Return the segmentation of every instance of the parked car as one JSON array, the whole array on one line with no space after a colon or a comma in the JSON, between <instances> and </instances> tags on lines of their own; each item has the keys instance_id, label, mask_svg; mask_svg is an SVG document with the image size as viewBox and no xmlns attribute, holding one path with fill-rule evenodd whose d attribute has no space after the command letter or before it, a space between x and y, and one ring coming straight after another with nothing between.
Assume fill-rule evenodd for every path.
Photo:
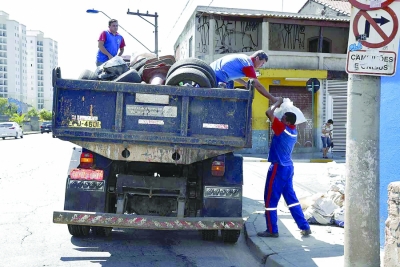
<instances>
[{"instance_id":1,"label":"parked car","mask_svg":"<svg viewBox=\"0 0 400 267\"><path fill-rule=\"evenodd\" d=\"M52 123L50 122L45 122L41 125L40 129L42 134L45 132L49 133L52 132Z\"/></svg>"},{"instance_id":2,"label":"parked car","mask_svg":"<svg viewBox=\"0 0 400 267\"><path fill-rule=\"evenodd\" d=\"M23 138L23 133L22 129L17 122L4 122L4 123L0 123L0 136L3 140L7 137L13 137L16 139L18 139L18 137Z\"/></svg>"}]
</instances>

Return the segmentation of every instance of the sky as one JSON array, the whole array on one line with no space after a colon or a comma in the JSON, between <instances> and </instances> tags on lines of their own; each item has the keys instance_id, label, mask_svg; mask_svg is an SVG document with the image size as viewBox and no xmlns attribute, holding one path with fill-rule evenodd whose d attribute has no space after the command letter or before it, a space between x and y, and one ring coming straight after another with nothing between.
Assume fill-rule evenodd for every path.
<instances>
[{"instance_id":1,"label":"sky","mask_svg":"<svg viewBox=\"0 0 400 267\"><path fill-rule=\"evenodd\" d=\"M91 70L95 69L96 54L98 50L97 42L101 32L108 29L108 16L117 19L120 25L119 32L124 38L126 44L124 55L131 55L149 51L135 40L131 35L137 39L150 50L154 52L154 26L135 15L128 15L126 11L134 12L138 10L142 13L158 14L158 36L159 56L168 55L173 55L173 46L195 8L199 5L206 6L253 9L275 11L282 11L282 1L283 1L283 12L297 12L307 0L249 0L244 1L236 0L227 1L223 0L133 0L71 0L67 1L57 0L20 0L16 1L1 1L0 10L9 14L9 19L17 21L26 26L27 30L39 30L44 33L44 37L53 39L58 42L58 64L62 72L62 78L76 79L83 70L87 69ZM85 13L89 9L101 10L105 15L101 13L93 14ZM150 22L154 24L154 17L144 17Z\"/></svg>"}]
</instances>

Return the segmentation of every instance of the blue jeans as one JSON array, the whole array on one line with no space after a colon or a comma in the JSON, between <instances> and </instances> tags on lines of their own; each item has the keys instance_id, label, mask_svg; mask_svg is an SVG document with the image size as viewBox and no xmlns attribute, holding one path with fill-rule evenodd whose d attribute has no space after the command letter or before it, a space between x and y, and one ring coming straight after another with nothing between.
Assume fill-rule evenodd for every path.
<instances>
[{"instance_id":1,"label":"blue jeans","mask_svg":"<svg viewBox=\"0 0 400 267\"><path fill-rule=\"evenodd\" d=\"M325 148L330 147L331 141L329 137L325 137L321 136L322 144L323 144L323 148Z\"/></svg>"}]
</instances>

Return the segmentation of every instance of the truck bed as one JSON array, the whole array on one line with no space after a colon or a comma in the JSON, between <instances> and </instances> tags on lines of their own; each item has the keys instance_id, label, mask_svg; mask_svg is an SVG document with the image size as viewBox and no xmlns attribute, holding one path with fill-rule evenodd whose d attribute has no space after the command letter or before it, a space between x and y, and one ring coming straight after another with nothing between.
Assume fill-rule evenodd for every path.
<instances>
[{"instance_id":1,"label":"truck bed","mask_svg":"<svg viewBox=\"0 0 400 267\"><path fill-rule=\"evenodd\" d=\"M251 108L254 90L238 89L234 90L140 84L99 81L62 79L59 67L53 71L53 135L62 140L69 141L113 160L120 160L185 164L190 164L194 162L251 146Z\"/></svg>"}]
</instances>

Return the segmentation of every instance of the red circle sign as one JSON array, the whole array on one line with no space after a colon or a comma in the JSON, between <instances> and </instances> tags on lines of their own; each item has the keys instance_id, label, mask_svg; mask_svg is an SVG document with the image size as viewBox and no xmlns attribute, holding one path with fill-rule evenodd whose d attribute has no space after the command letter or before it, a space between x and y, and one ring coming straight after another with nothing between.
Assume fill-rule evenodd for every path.
<instances>
[{"instance_id":1,"label":"red circle sign","mask_svg":"<svg viewBox=\"0 0 400 267\"><path fill-rule=\"evenodd\" d=\"M389 6L389 5L395 1L396 0L383 0L380 7L375 7L371 8L371 6L367 4L362 3L361 4L362 0L349 0L350 4L355 7L361 10L373 10L382 9Z\"/></svg>"},{"instance_id":2,"label":"red circle sign","mask_svg":"<svg viewBox=\"0 0 400 267\"><path fill-rule=\"evenodd\" d=\"M360 18L363 16L369 22L372 27L373 28L377 31L378 35L382 37L383 41L378 43L373 43L365 41L361 41L361 44L366 47L371 48L380 48L385 46L389 44L395 38L398 31L398 19L395 12L391 9L391 8L387 7L382 9L389 13L392 19L393 23L393 29L392 33L388 36L386 34L374 20L367 12L368 11L361 10L358 12L354 18L353 25L353 32L355 36L360 36L360 34L358 30L358 26Z\"/></svg>"}]
</instances>

